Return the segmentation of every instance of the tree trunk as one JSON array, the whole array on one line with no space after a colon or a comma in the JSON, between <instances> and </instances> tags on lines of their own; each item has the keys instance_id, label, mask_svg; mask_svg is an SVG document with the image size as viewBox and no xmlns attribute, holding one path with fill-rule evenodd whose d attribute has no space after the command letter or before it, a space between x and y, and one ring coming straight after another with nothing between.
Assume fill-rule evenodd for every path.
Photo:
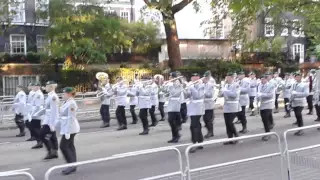
<instances>
[{"instance_id":1,"label":"tree trunk","mask_svg":"<svg viewBox=\"0 0 320 180\"><path fill-rule=\"evenodd\" d=\"M180 48L180 44L177 31L175 17L174 19L174 15L170 16L167 16L162 13L164 24L166 36L167 45L167 49L169 58L169 65L171 69L175 69L180 67L183 66L182 60L181 59Z\"/></svg>"}]
</instances>

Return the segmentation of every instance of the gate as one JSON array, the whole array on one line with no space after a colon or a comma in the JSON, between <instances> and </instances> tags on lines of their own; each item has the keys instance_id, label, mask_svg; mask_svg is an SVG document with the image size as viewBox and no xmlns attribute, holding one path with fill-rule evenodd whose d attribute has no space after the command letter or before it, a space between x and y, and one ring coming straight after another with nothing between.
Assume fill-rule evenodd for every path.
<instances>
[{"instance_id":1,"label":"gate","mask_svg":"<svg viewBox=\"0 0 320 180\"><path fill-rule=\"evenodd\" d=\"M177 155L177 159L178 163L177 166L179 170L177 171L161 175L150 177L143 179L144 180L163 180L167 179L176 180L184 180L184 176L182 164L182 157L180 152L177 148L173 147L163 147L159 148L144 150L126 153L121 154L104 158L95 159L73 163L51 167L45 174L44 180L48 180L50 179L50 175L54 170L70 167L79 166L98 163L115 160L121 159L138 156L150 154L155 154L160 152L171 151L175 152ZM108 179L108 177L105 178Z\"/></svg>"},{"instance_id":2,"label":"gate","mask_svg":"<svg viewBox=\"0 0 320 180\"><path fill-rule=\"evenodd\" d=\"M205 179L216 180L226 179L231 180L238 180L242 179L249 180L284 180L283 162L281 146L280 138L278 134L273 132L269 132L271 133L267 133L245 136L229 139L220 139L208 141L201 143L188 146L185 152L186 160L186 172L187 180L201 180ZM257 138L265 136L275 136L277 139L277 152L248 158L222 163L202 167L198 168L192 168L190 165L190 160L189 153L191 149L199 146L219 144L227 142L234 141L244 140Z\"/></svg>"},{"instance_id":3,"label":"gate","mask_svg":"<svg viewBox=\"0 0 320 180\"><path fill-rule=\"evenodd\" d=\"M304 147L291 149L289 146L288 139L288 133L297 131L302 130L320 128L320 124L316 124L318 125L314 125L297 128L290 129L284 132L285 153L288 172L289 180L304 180L319 179L320 173L320 143L315 145L306 146Z\"/></svg>"},{"instance_id":4,"label":"gate","mask_svg":"<svg viewBox=\"0 0 320 180\"><path fill-rule=\"evenodd\" d=\"M31 180L35 180L35 179L30 173L22 171L8 171L6 172L0 172L0 177L7 177L20 176L24 176Z\"/></svg>"},{"instance_id":5,"label":"gate","mask_svg":"<svg viewBox=\"0 0 320 180\"><path fill-rule=\"evenodd\" d=\"M18 85L22 85L23 87L27 87L28 84L32 82L38 81L39 80L39 76L37 75L11 75L7 76L7 75L2 77L2 81L3 95L7 96L10 95L15 95L16 93L16 88Z\"/></svg>"}]
</instances>

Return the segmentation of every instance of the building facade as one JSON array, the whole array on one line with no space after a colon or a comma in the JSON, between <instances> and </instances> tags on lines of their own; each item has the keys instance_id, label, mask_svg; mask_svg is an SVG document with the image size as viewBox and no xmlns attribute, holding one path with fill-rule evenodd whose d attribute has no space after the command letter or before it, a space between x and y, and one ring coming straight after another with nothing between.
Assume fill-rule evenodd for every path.
<instances>
[{"instance_id":1,"label":"building facade","mask_svg":"<svg viewBox=\"0 0 320 180\"><path fill-rule=\"evenodd\" d=\"M49 6L50 0L19 0L18 3L13 4L8 6L8 12L16 12L13 14L8 14L0 13L1 30L0 39L0 52L8 53L12 55L19 54L27 54L27 52L39 52L44 51L49 41L45 37L46 31L48 27L49 19L43 19L39 18L37 14L37 10L45 10L42 8L48 8ZM111 3L103 4L106 13L116 13L118 16L131 22L135 20L135 9L134 0L118 0ZM10 26L5 20L9 18L10 20ZM74 5L80 4L79 2ZM1 9L1 2L0 7Z\"/></svg>"}]
</instances>

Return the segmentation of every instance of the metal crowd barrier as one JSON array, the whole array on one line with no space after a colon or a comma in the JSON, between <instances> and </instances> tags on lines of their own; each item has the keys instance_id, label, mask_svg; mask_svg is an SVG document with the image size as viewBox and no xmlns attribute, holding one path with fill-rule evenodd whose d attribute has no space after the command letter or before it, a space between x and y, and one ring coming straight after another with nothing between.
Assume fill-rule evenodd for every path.
<instances>
[{"instance_id":1,"label":"metal crowd barrier","mask_svg":"<svg viewBox=\"0 0 320 180\"><path fill-rule=\"evenodd\" d=\"M302 130L320 128L320 124L316 124L318 125L314 125L297 128L290 129L284 132L284 137L285 149L284 154L285 154L288 171L288 174L289 180L304 180L319 179L320 175L320 143L315 145L312 145L300 148L290 149L288 141L288 133L297 131Z\"/></svg>"},{"instance_id":2,"label":"metal crowd barrier","mask_svg":"<svg viewBox=\"0 0 320 180\"><path fill-rule=\"evenodd\" d=\"M186 180L201 180L205 179L216 180L226 179L231 180L240 180L238 179L255 180L269 179L276 180L284 180L283 160L282 155L280 136L275 132L271 132L267 133L245 136L228 139L220 139L208 141L201 143L188 146L185 151L186 161ZM219 144L226 142L243 140L256 138L266 136L276 136L278 143L278 152L239 160L228 162L197 168L192 168L190 165L190 160L189 153L191 149L200 146ZM251 165L250 167L243 167L248 164ZM253 164L256 166L252 167L252 165ZM235 172L236 169L239 172Z\"/></svg>"},{"instance_id":3,"label":"metal crowd barrier","mask_svg":"<svg viewBox=\"0 0 320 180\"><path fill-rule=\"evenodd\" d=\"M20 172L9 171L7 172L0 172L0 177L7 177L20 176L24 176L31 180L35 180L35 179L31 174L27 172L22 172L24 171Z\"/></svg>"},{"instance_id":4,"label":"metal crowd barrier","mask_svg":"<svg viewBox=\"0 0 320 180\"><path fill-rule=\"evenodd\" d=\"M70 167L79 166L85 165L98 163L115 160L132 157L150 154L153 154L166 151L173 151L177 153L178 165L179 170L174 172L156 176L150 177L143 179L144 180L163 180L172 177L179 177L180 180L184 180L184 176L182 164L182 157L180 152L177 148L173 147L161 147L163 148L158 148L145 150L132 152L126 153L121 154L109 157L96 159L84 161L73 163L62 165L60 165L52 167L45 173L44 180L49 180L50 174L54 171L58 169L66 168ZM107 176L106 179L108 179Z\"/></svg>"}]
</instances>

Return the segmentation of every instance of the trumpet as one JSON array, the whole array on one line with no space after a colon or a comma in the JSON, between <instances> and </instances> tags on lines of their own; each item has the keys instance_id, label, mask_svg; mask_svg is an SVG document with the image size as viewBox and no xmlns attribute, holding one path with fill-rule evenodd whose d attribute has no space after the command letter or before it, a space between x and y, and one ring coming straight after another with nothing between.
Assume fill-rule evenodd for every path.
<instances>
[{"instance_id":1,"label":"trumpet","mask_svg":"<svg viewBox=\"0 0 320 180\"><path fill-rule=\"evenodd\" d=\"M199 84L203 83L203 81L204 77L202 78L197 80L189 83L186 85L186 88L190 87L192 85L196 85L194 84L201 83Z\"/></svg>"},{"instance_id":2,"label":"trumpet","mask_svg":"<svg viewBox=\"0 0 320 180\"><path fill-rule=\"evenodd\" d=\"M181 78L183 78L183 76L179 76L177 77L164 82L163 84L166 84L173 81L177 80Z\"/></svg>"}]
</instances>

